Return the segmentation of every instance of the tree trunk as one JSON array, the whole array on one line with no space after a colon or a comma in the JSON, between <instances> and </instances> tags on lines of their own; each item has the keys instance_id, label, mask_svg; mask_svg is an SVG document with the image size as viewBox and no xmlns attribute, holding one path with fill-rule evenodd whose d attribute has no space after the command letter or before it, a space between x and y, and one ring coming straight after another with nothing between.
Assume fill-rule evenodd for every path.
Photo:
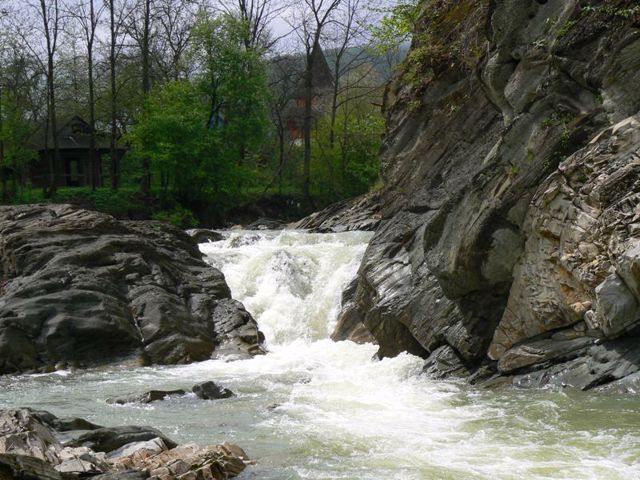
<instances>
[{"instance_id":1,"label":"tree trunk","mask_svg":"<svg viewBox=\"0 0 640 480\"><path fill-rule=\"evenodd\" d=\"M95 23L94 0L90 0L90 19L89 19L91 31L87 44L88 65L89 98L90 120L90 144L89 148L90 160L90 165L91 187L94 192L99 185L100 177L98 169L96 146L95 117L95 89L93 73L93 46L95 31Z\"/></svg>"},{"instance_id":2,"label":"tree trunk","mask_svg":"<svg viewBox=\"0 0 640 480\"><path fill-rule=\"evenodd\" d=\"M142 65L142 89L145 100L148 96L151 88L150 75L150 14L151 0L144 0L143 36L141 49ZM141 183L141 189L145 196L150 194L151 186L151 179L150 160L147 156L142 159L143 177Z\"/></svg>"},{"instance_id":3,"label":"tree trunk","mask_svg":"<svg viewBox=\"0 0 640 480\"><path fill-rule=\"evenodd\" d=\"M2 78L0 74L0 172L1 194L2 200L6 201L8 196L7 193L7 177L6 173L7 171L5 163L4 129L3 114L3 95Z\"/></svg>"},{"instance_id":4,"label":"tree trunk","mask_svg":"<svg viewBox=\"0 0 640 480\"><path fill-rule=\"evenodd\" d=\"M307 53L307 62L305 76L304 103L303 134L304 149L303 158L303 194L306 200L310 202L310 174L311 152L311 138L312 116L313 86L313 51L316 47L315 41L313 47Z\"/></svg>"},{"instance_id":5,"label":"tree trunk","mask_svg":"<svg viewBox=\"0 0 640 480\"><path fill-rule=\"evenodd\" d=\"M117 136L117 101L116 97L117 93L116 76L116 44L117 38L115 20L115 0L110 0L109 4L110 24L110 52L109 56L110 72L110 87L111 91L110 106L110 164L111 188L116 191L119 187L119 158L116 146Z\"/></svg>"},{"instance_id":6,"label":"tree trunk","mask_svg":"<svg viewBox=\"0 0 640 480\"><path fill-rule=\"evenodd\" d=\"M50 121L54 152L53 158L49 160L49 188L47 194L48 197L53 197L57 191L60 181L60 154L57 123L55 87L55 83L54 79L55 69L54 61L57 42L58 15L59 13L57 0L54 0L54 5L56 18L53 33L51 30L46 2L45 0L40 0L41 11L47 50L47 87L49 99L48 106L48 117Z\"/></svg>"}]
</instances>

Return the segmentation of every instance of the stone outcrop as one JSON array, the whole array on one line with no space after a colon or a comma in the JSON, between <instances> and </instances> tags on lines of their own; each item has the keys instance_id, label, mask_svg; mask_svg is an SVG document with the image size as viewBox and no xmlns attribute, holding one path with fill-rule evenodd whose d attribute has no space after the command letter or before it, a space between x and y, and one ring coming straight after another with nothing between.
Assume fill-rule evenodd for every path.
<instances>
[{"instance_id":1,"label":"stone outcrop","mask_svg":"<svg viewBox=\"0 0 640 480\"><path fill-rule=\"evenodd\" d=\"M293 228L302 229L307 229L313 232L324 233L330 233L357 230L372 231L376 229L380 223L381 215L380 216L381 200L379 192L370 192L354 199L339 202L320 211L312 214L293 224Z\"/></svg>"},{"instance_id":2,"label":"stone outcrop","mask_svg":"<svg viewBox=\"0 0 640 480\"><path fill-rule=\"evenodd\" d=\"M474 381L503 375L522 386L540 386L565 376L560 383L588 389L634 373L637 347L626 341L637 336L640 325L640 17L636 2L510 0L442 2L424 0L412 48L401 73L387 91L387 129L382 158L381 220L359 270L357 285L341 315L336 338L361 337L364 328L376 338L380 356L392 356L406 350L430 359L426 367L431 373L471 374ZM605 356L604 368L590 368Z\"/></svg>"},{"instance_id":3,"label":"stone outcrop","mask_svg":"<svg viewBox=\"0 0 640 480\"><path fill-rule=\"evenodd\" d=\"M102 364L133 356L145 363L173 364L204 360L222 352L229 355L247 357L261 352L262 337L255 322L239 303L230 299L230 292L221 273L204 262L197 246L188 235L169 225L158 222L124 222L107 215L78 209L67 205L37 205L0 208L0 373L26 372L60 367Z\"/></svg>"},{"instance_id":4,"label":"stone outcrop","mask_svg":"<svg viewBox=\"0 0 640 480\"><path fill-rule=\"evenodd\" d=\"M53 480L72 480L89 477L101 480L136 480L147 478L154 480L226 480L240 474L249 463L246 453L238 446L231 444L214 445L202 447L192 444L178 445L154 428L129 426L108 428L96 426L91 430L60 430L54 425L63 425L69 421L58 419L50 413L27 409L0 410L0 479ZM75 424L93 425L83 420L74 419Z\"/></svg>"}]
</instances>

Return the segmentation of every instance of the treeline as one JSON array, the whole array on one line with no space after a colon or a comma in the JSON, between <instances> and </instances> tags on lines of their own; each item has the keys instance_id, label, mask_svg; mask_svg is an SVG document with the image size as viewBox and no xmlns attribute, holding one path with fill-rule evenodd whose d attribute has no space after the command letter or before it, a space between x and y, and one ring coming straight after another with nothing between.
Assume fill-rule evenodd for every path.
<instances>
[{"instance_id":1,"label":"treeline","mask_svg":"<svg viewBox=\"0 0 640 480\"><path fill-rule=\"evenodd\" d=\"M366 0L333 0L286 3L275 0L0 0L0 182L4 202L22 202L83 196L104 209L112 208L124 216L134 203L149 214L185 225L223 219L224 213L263 196L281 195L304 211L365 192L376 182L378 173L377 154L383 127L380 109L383 88L400 54L396 49L375 49L369 29L378 10ZM54 134L74 115L83 118L89 124L87 158L83 173L84 191L64 189L65 167L59 135ZM43 171L35 172L46 181L37 189L33 186L34 164ZM34 138L44 138L44 145L35 146Z\"/></svg>"}]
</instances>

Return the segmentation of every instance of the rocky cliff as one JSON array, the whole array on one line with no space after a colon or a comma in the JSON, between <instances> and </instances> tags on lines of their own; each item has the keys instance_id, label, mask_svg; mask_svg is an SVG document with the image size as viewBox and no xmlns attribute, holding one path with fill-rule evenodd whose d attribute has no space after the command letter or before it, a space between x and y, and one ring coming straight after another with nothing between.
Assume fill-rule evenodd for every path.
<instances>
[{"instance_id":1,"label":"rocky cliff","mask_svg":"<svg viewBox=\"0 0 640 480\"><path fill-rule=\"evenodd\" d=\"M387 101L388 130L383 150L382 219L360 269L357 285L341 315L340 338L348 338L350 329L370 331L380 345L379 356L393 356L404 350L429 358L426 370L436 375L456 374L487 382L489 378L509 379L518 384L538 386L550 383L590 388L625 377L640 369L640 236L640 7L635 1L523 0L445 1L423 0L418 28L403 71L388 90Z\"/></svg>"},{"instance_id":2,"label":"rocky cliff","mask_svg":"<svg viewBox=\"0 0 640 480\"><path fill-rule=\"evenodd\" d=\"M129 357L139 358L143 363L169 364L205 360L214 355L247 356L262 352L260 345L263 339L254 320L239 303L231 299L229 289L221 273L204 262L195 242L186 234L168 225L157 222L121 222L108 215L78 209L65 205L37 205L20 207L0 207L0 374L52 369L57 367L98 365Z\"/></svg>"}]
</instances>

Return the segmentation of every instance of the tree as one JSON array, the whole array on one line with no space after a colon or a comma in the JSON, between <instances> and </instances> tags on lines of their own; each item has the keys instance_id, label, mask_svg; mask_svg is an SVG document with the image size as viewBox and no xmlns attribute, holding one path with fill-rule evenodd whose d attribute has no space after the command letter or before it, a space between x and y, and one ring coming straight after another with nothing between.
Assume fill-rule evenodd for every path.
<instances>
[{"instance_id":1,"label":"tree","mask_svg":"<svg viewBox=\"0 0 640 480\"><path fill-rule=\"evenodd\" d=\"M119 55L122 49L123 45L121 38L121 31L127 19L128 12L126 0L104 0L104 4L108 10L109 22L109 53L108 57L109 69L109 108L110 140L110 168L111 186L113 190L118 190L120 182L120 160L117 151L117 143L119 135L118 126L118 84L117 80Z\"/></svg>"},{"instance_id":2,"label":"tree","mask_svg":"<svg viewBox=\"0 0 640 480\"><path fill-rule=\"evenodd\" d=\"M196 11L197 3L193 0L157 0L155 7L155 14L158 26L154 59L165 81L184 79L188 77L190 69L184 58L190 44L193 27L197 18Z\"/></svg>"},{"instance_id":3,"label":"tree","mask_svg":"<svg viewBox=\"0 0 640 480\"><path fill-rule=\"evenodd\" d=\"M152 22L153 16L152 12L153 0L137 0L130 8L129 20L127 24L130 37L134 40L139 50L141 70L141 88L143 100L147 99L151 91L151 62ZM141 181L141 190L146 197L148 197L151 189L151 175L150 160L146 158L141 159L143 174Z\"/></svg>"},{"instance_id":4,"label":"tree","mask_svg":"<svg viewBox=\"0 0 640 480\"><path fill-rule=\"evenodd\" d=\"M277 140L277 163L273 179L266 185L266 189L270 188L276 180L278 185L278 192L282 195L283 181L288 155L291 145L287 140L288 128L286 116L287 111L301 80L300 75L296 74L299 68L298 58L292 55L283 55L271 59L269 66L269 112Z\"/></svg>"},{"instance_id":5,"label":"tree","mask_svg":"<svg viewBox=\"0 0 640 480\"><path fill-rule=\"evenodd\" d=\"M350 101L356 96L354 91L358 91L357 97L365 97L370 95L372 91L381 88L382 82L372 84L371 78L376 76L374 60L370 54L368 33L365 26L370 23L371 9L366 0L343 0L338 9L337 21L332 24L332 33L334 44L332 51L333 90L331 97L330 123L329 140L331 149L334 145L336 134L336 122L339 109L342 103ZM345 95L348 90L349 94Z\"/></svg>"},{"instance_id":6,"label":"tree","mask_svg":"<svg viewBox=\"0 0 640 480\"><path fill-rule=\"evenodd\" d=\"M17 33L23 40L24 44L43 67L47 85L47 123L45 129L45 153L48 159L49 171L49 186L45 194L50 197L56 193L59 184L60 170L60 157L59 140L57 135L58 127L56 95L56 60L58 49L58 41L63 25L63 19L61 6L59 0L32 0L27 3L27 14L33 14L33 18L38 21L30 22L32 18L26 17L27 23L18 26ZM50 135L53 142L53 157L50 151L48 142ZM40 42L36 35L44 38L44 45L41 49Z\"/></svg>"},{"instance_id":7,"label":"tree","mask_svg":"<svg viewBox=\"0 0 640 480\"><path fill-rule=\"evenodd\" d=\"M225 13L215 18L202 13L195 30L192 56L198 65L200 85L209 97L209 122L212 127L222 129L224 141L228 148L233 150L238 162L242 163L249 153L260 148L266 131L267 119L267 103L268 91L266 71L262 50L256 47L247 49L245 43L247 23Z\"/></svg>"},{"instance_id":8,"label":"tree","mask_svg":"<svg viewBox=\"0 0 640 480\"><path fill-rule=\"evenodd\" d=\"M92 189L95 190L99 185L100 176L99 161L97 157L96 144L96 109L95 90L94 67L94 47L96 39L96 34L103 9L101 6L96 10L94 3L96 0L80 0L69 13L78 22L81 27L84 37L87 55L88 97L89 109L90 141L90 180Z\"/></svg>"},{"instance_id":9,"label":"tree","mask_svg":"<svg viewBox=\"0 0 640 480\"><path fill-rule=\"evenodd\" d=\"M310 172L312 151L311 138L313 114L314 88L314 75L315 63L319 57L320 43L325 27L334 21L333 15L337 12L342 0L304 0L301 11L295 12L293 25L296 27L296 32L303 44L305 57L304 90L303 140L304 144L303 163L303 194L308 201L312 202L310 191L311 181ZM299 23L298 27L294 23Z\"/></svg>"},{"instance_id":10,"label":"tree","mask_svg":"<svg viewBox=\"0 0 640 480\"><path fill-rule=\"evenodd\" d=\"M219 133L214 129L208 128L208 112L206 98L202 91L188 81L172 82L150 95L134 129L128 136L135 156L141 159L150 159L150 165L161 180L161 190L164 195L171 193L186 203L200 201L208 189L218 192L224 187L225 179L233 176L232 165L224 164L218 154L220 142Z\"/></svg>"}]
</instances>

